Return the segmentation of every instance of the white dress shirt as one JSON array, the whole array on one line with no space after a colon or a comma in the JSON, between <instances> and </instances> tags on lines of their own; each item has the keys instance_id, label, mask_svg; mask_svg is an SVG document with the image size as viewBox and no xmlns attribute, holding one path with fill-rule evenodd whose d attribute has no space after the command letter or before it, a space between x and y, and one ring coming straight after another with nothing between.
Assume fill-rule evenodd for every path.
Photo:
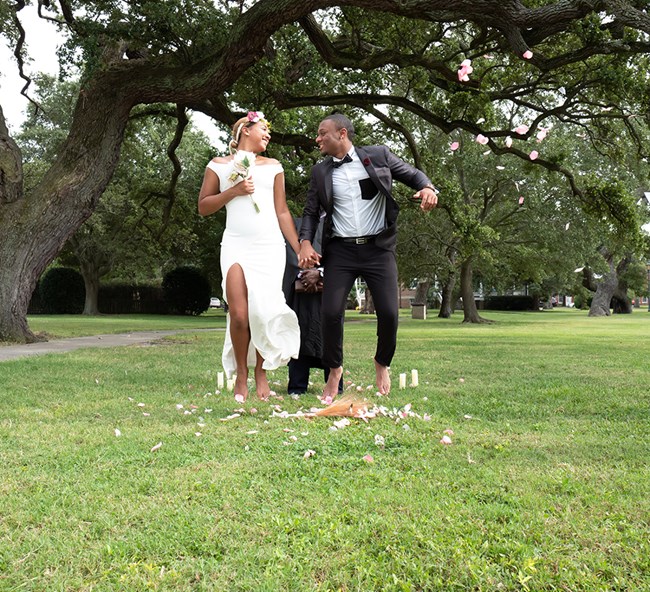
<instances>
[{"instance_id":1,"label":"white dress shirt","mask_svg":"<svg viewBox=\"0 0 650 592\"><path fill-rule=\"evenodd\" d=\"M353 160L332 170L333 194L333 236L344 237L374 236L385 228L385 213L386 197L372 185L365 167L358 156L353 146L348 153ZM362 199L362 186L365 186L366 199ZM335 162L342 159L333 158Z\"/></svg>"}]
</instances>

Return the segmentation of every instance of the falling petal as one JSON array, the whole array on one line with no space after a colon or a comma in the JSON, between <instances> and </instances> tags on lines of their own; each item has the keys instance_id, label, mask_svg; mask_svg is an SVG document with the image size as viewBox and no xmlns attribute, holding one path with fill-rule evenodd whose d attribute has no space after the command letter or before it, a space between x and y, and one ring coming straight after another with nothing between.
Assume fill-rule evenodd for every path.
<instances>
[{"instance_id":1,"label":"falling petal","mask_svg":"<svg viewBox=\"0 0 650 592\"><path fill-rule=\"evenodd\" d=\"M497 165L496 168L498 170L505 170L505 167L500 165Z\"/></svg>"},{"instance_id":2,"label":"falling petal","mask_svg":"<svg viewBox=\"0 0 650 592\"><path fill-rule=\"evenodd\" d=\"M520 196L518 201L519 205L523 205L524 201L524 197L522 196Z\"/></svg>"},{"instance_id":3,"label":"falling petal","mask_svg":"<svg viewBox=\"0 0 650 592\"><path fill-rule=\"evenodd\" d=\"M481 124L485 122L485 119L483 118L479 118L476 122L477 126L479 124Z\"/></svg>"},{"instance_id":4,"label":"falling petal","mask_svg":"<svg viewBox=\"0 0 650 592\"><path fill-rule=\"evenodd\" d=\"M471 59L466 59L461 62L461 67L470 67L471 65Z\"/></svg>"},{"instance_id":5,"label":"falling petal","mask_svg":"<svg viewBox=\"0 0 650 592\"><path fill-rule=\"evenodd\" d=\"M533 150L529 155L530 160L535 160L538 158L539 154L537 151Z\"/></svg>"},{"instance_id":6,"label":"falling petal","mask_svg":"<svg viewBox=\"0 0 650 592\"><path fill-rule=\"evenodd\" d=\"M483 135L482 134L478 134L475 139L476 142L482 145L484 145L488 143L489 139Z\"/></svg>"},{"instance_id":7,"label":"falling petal","mask_svg":"<svg viewBox=\"0 0 650 592\"><path fill-rule=\"evenodd\" d=\"M152 447L150 452L154 452L159 450L162 446L162 442L158 442L155 446Z\"/></svg>"},{"instance_id":8,"label":"falling petal","mask_svg":"<svg viewBox=\"0 0 650 592\"><path fill-rule=\"evenodd\" d=\"M373 463L374 461L373 457L369 454L368 454L363 457L363 460L368 463Z\"/></svg>"},{"instance_id":9,"label":"falling petal","mask_svg":"<svg viewBox=\"0 0 650 592\"><path fill-rule=\"evenodd\" d=\"M457 150L459 147L459 142L455 141L456 142L452 142L450 146L450 149L452 152Z\"/></svg>"},{"instance_id":10,"label":"falling petal","mask_svg":"<svg viewBox=\"0 0 650 592\"><path fill-rule=\"evenodd\" d=\"M573 271L576 273L582 272L584 268L584 266L582 267L577 268Z\"/></svg>"},{"instance_id":11,"label":"falling petal","mask_svg":"<svg viewBox=\"0 0 650 592\"><path fill-rule=\"evenodd\" d=\"M565 226L565 230L568 230L570 226L570 223L567 223Z\"/></svg>"},{"instance_id":12,"label":"falling petal","mask_svg":"<svg viewBox=\"0 0 650 592\"><path fill-rule=\"evenodd\" d=\"M528 132L529 128L529 127L525 125L521 125L514 129L517 134L522 135L526 134Z\"/></svg>"},{"instance_id":13,"label":"falling petal","mask_svg":"<svg viewBox=\"0 0 650 592\"><path fill-rule=\"evenodd\" d=\"M488 151L483 152L483 156L486 156L491 154L491 150L486 150Z\"/></svg>"},{"instance_id":14,"label":"falling petal","mask_svg":"<svg viewBox=\"0 0 650 592\"><path fill-rule=\"evenodd\" d=\"M505 143L506 147L510 148L512 145L513 140L512 140L511 136L507 136L505 139Z\"/></svg>"},{"instance_id":15,"label":"falling petal","mask_svg":"<svg viewBox=\"0 0 650 592\"><path fill-rule=\"evenodd\" d=\"M539 131L536 136L538 142L542 142L545 138L547 134L547 130L545 129L543 129Z\"/></svg>"},{"instance_id":16,"label":"falling petal","mask_svg":"<svg viewBox=\"0 0 650 592\"><path fill-rule=\"evenodd\" d=\"M522 57L528 60L532 58L533 54L533 52L529 50L528 50L524 52Z\"/></svg>"},{"instance_id":17,"label":"falling petal","mask_svg":"<svg viewBox=\"0 0 650 592\"><path fill-rule=\"evenodd\" d=\"M448 445L452 444L452 440L451 439L448 435L445 435L441 438L440 443L444 445Z\"/></svg>"}]
</instances>

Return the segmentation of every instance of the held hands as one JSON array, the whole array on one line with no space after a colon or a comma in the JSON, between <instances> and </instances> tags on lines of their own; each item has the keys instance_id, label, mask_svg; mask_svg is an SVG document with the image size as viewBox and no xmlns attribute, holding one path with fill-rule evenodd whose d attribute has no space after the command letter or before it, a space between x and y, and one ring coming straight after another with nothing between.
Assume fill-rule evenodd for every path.
<instances>
[{"instance_id":1,"label":"held hands","mask_svg":"<svg viewBox=\"0 0 650 592\"><path fill-rule=\"evenodd\" d=\"M421 201L420 208L424 211L429 211L436 207L438 200L437 191L430 187L426 187L421 189L413 195L413 199Z\"/></svg>"},{"instance_id":2,"label":"held hands","mask_svg":"<svg viewBox=\"0 0 650 592\"><path fill-rule=\"evenodd\" d=\"M319 283L322 287L322 278L319 270L315 269L309 269L302 272L300 277L301 281L305 288L305 293L316 293Z\"/></svg>"},{"instance_id":3,"label":"held hands","mask_svg":"<svg viewBox=\"0 0 650 592\"><path fill-rule=\"evenodd\" d=\"M298 264L301 269L305 269L313 267L320 264L320 254L315 251L309 241L305 240L300 244L302 245L298 254Z\"/></svg>"}]
</instances>

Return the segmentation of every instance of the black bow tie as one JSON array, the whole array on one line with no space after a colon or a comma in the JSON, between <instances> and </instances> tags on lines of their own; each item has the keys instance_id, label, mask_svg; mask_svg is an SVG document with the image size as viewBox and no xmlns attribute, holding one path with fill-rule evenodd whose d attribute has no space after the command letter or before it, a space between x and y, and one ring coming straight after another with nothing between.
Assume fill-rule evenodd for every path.
<instances>
[{"instance_id":1,"label":"black bow tie","mask_svg":"<svg viewBox=\"0 0 650 592\"><path fill-rule=\"evenodd\" d=\"M346 154L344 158L340 160L336 161L333 161L333 168L337 168L346 163L352 162L352 157L348 154Z\"/></svg>"}]
</instances>

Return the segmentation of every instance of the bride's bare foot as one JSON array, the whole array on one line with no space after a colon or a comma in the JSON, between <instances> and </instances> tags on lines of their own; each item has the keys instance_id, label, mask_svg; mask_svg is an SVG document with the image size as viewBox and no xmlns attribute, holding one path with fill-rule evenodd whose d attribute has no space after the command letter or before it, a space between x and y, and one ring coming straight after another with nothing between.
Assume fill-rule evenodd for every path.
<instances>
[{"instance_id":1,"label":"bride's bare foot","mask_svg":"<svg viewBox=\"0 0 650 592\"><path fill-rule=\"evenodd\" d=\"M328 378L321 399L323 403L328 405L331 404L338 394L339 383L343 373L343 368L341 367L330 369Z\"/></svg>"},{"instance_id":2,"label":"bride's bare foot","mask_svg":"<svg viewBox=\"0 0 650 592\"><path fill-rule=\"evenodd\" d=\"M376 385L379 393L383 395L388 395L390 391L391 386L391 382L389 374L388 367L380 364L375 360L376 376Z\"/></svg>"},{"instance_id":3,"label":"bride's bare foot","mask_svg":"<svg viewBox=\"0 0 650 592\"><path fill-rule=\"evenodd\" d=\"M248 396L248 391L247 378L246 373L238 373L234 384L234 388L235 400L240 403L245 401Z\"/></svg>"},{"instance_id":4,"label":"bride's bare foot","mask_svg":"<svg viewBox=\"0 0 650 592\"><path fill-rule=\"evenodd\" d=\"M264 401L268 400L271 393L270 387L265 370L261 368L256 367L255 372L255 376L257 396Z\"/></svg>"}]
</instances>

